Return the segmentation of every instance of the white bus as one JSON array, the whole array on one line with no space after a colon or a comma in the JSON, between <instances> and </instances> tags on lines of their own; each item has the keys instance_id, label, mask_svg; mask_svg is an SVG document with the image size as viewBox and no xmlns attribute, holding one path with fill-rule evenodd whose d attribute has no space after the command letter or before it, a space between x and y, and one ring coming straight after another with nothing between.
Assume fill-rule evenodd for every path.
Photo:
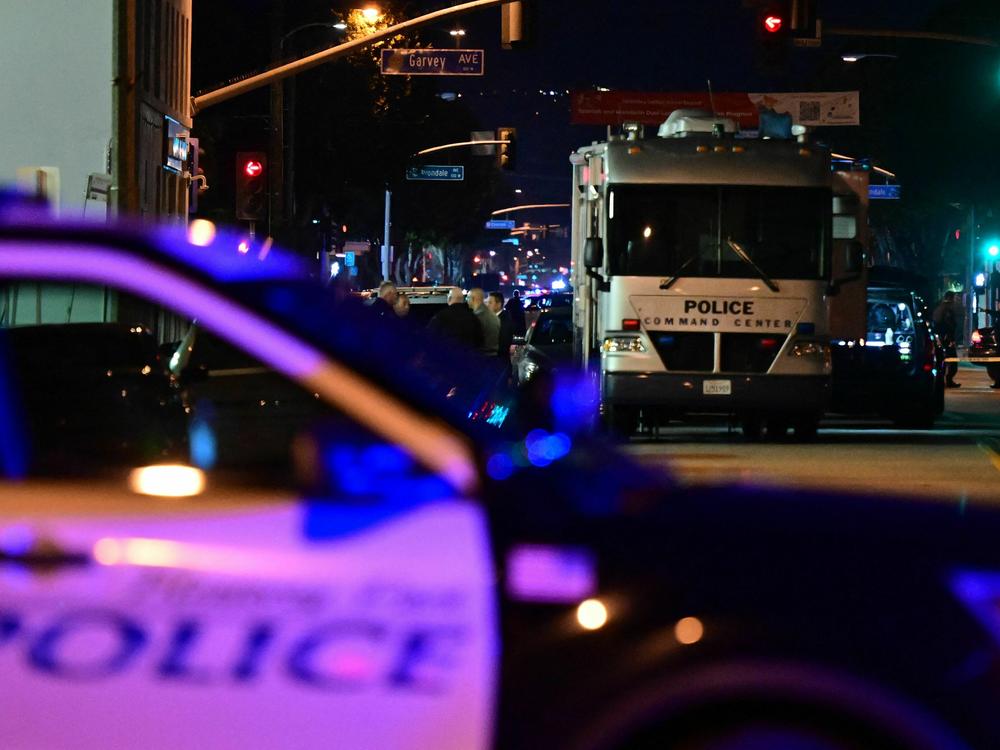
<instances>
[{"instance_id":1,"label":"white bus","mask_svg":"<svg viewBox=\"0 0 1000 750\"><path fill-rule=\"evenodd\" d=\"M734 121L680 109L660 127L658 137L644 139L638 128L626 128L627 135L580 149L571 157L574 173L573 210L574 318L581 361L594 368L599 354L603 414L610 428L627 436L640 424L688 412L727 413L738 419L747 437L784 435L791 426L799 437L812 437L830 395L830 298L840 289L834 278L834 181L829 150L800 138L748 139L737 138ZM850 260L836 264L857 274L861 263L861 244L853 242L846 247Z\"/></svg>"}]
</instances>

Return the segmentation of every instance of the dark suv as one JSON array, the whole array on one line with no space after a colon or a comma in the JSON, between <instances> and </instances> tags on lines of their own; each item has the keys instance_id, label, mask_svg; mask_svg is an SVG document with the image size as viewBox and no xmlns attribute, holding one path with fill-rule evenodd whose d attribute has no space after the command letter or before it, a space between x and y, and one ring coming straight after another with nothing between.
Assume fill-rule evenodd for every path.
<instances>
[{"instance_id":1,"label":"dark suv","mask_svg":"<svg viewBox=\"0 0 1000 750\"><path fill-rule=\"evenodd\" d=\"M841 413L878 413L905 427L930 428L944 409L944 391L943 352L931 327L930 314L922 292L926 286L921 277L896 269L875 267L869 271L866 336L864 340L837 340L832 342L833 368L833 391L831 411Z\"/></svg>"},{"instance_id":2,"label":"dark suv","mask_svg":"<svg viewBox=\"0 0 1000 750\"><path fill-rule=\"evenodd\" d=\"M968 351L968 357L973 364L984 365L991 380L993 388L1000 388L1000 329L1000 312L986 311L991 318L991 324L973 331Z\"/></svg>"}]
</instances>

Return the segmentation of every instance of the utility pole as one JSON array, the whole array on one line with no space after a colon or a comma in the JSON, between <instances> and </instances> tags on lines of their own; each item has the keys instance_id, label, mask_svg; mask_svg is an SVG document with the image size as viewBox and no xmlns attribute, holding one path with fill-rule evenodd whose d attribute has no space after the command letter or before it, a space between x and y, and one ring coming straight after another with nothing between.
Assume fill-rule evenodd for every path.
<instances>
[{"instance_id":1,"label":"utility pole","mask_svg":"<svg viewBox=\"0 0 1000 750\"><path fill-rule=\"evenodd\" d=\"M383 243L381 249L381 258L382 280L391 280L390 271L390 252L391 248L390 241L391 217L391 191L386 188L385 195L384 230Z\"/></svg>"}]
</instances>

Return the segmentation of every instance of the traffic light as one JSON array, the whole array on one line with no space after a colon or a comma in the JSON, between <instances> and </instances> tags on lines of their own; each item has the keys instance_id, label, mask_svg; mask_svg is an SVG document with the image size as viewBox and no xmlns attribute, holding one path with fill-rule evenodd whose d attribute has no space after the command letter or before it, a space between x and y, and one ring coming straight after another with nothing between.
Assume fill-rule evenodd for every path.
<instances>
[{"instance_id":1,"label":"traffic light","mask_svg":"<svg viewBox=\"0 0 1000 750\"><path fill-rule=\"evenodd\" d=\"M534 10L532 0L514 0L501 5L501 45L503 49L510 49L527 45L530 41L533 24L531 16Z\"/></svg>"},{"instance_id":2,"label":"traffic light","mask_svg":"<svg viewBox=\"0 0 1000 750\"><path fill-rule=\"evenodd\" d=\"M763 72L772 73L780 72L786 65L792 25L788 2L769 2L759 8L756 21L757 59L758 66Z\"/></svg>"},{"instance_id":3,"label":"traffic light","mask_svg":"<svg viewBox=\"0 0 1000 750\"><path fill-rule=\"evenodd\" d=\"M515 170L516 140L517 130L512 127L503 127L496 130L496 140L508 142L497 144L497 164L500 170L509 171Z\"/></svg>"},{"instance_id":4,"label":"traffic light","mask_svg":"<svg viewBox=\"0 0 1000 750\"><path fill-rule=\"evenodd\" d=\"M266 215L268 206L267 173L267 155L263 152L239 152L236 158L236 219L255 221L262 220Z\"/></svg>"},{"instance_id":5,"label":"traffic light","mask_svg":"<svg viewBox=\"0 0 1000 750\"><path fill-rule=\"evenodd\" d=\"M995 261L1000 260L1000 238L992 236L982 241L982 252L985 259L989 261Z\"/></svg>"}]
</instances>

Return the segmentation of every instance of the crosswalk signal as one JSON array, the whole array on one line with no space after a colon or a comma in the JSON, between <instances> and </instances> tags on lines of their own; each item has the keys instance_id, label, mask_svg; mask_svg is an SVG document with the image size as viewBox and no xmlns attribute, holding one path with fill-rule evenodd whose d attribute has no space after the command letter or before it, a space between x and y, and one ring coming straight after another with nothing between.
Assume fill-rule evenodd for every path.
<instances>
[{"instance_id":1,"label":"crosswalk signal","mask_svg":"<svg viewBox=\"0 0 1000 750\"><path fill-rule=\"evenodd\" d=\"M497 164L499 168L504 171L511 171L515 169L516 140L517 132L515 128L509 127L497 128L496 135L496 140L501 141L506 141L506 143L497 144Z\"/></svg>"},{"instance_id":2,"label":"crosswalk signal","mask_svg":"<svg viewBox=\"0 0 1000 750\"><path fill-rule=\"evenodd\" d=\"M262 219L266 216L268 191L267 157L264 152L239 152L236 157L236 218L242 220L257 221Z\"/></svg>"}]
</instances>

